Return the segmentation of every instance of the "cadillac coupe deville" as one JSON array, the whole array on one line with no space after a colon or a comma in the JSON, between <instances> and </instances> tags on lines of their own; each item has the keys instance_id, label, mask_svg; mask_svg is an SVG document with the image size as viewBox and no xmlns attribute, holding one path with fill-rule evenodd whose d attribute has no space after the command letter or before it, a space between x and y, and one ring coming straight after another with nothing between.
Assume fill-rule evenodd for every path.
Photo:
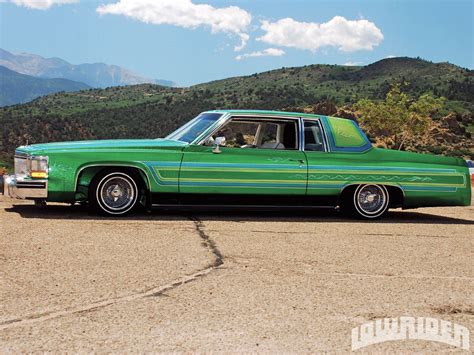
<instances>
[{"instance_id":1,"label":"cadillac coupe deville","mask_svg":"<svg viewBox=\"0 0 474 355\"><path fill-rule=\"evenodd\" d=\"M468 206L471 200L471 186L467 163L462 159L374 148L355 121L332 117L299 113L248 110L220 110L204 112L163 139L77 141L19 146L14 154L15 174L4 178L4 193L14 198L35 200L40 205L47 201L68 203L83 202L99 213L116 216L125 215L140 206L150 209L157 206L187 206L208 205L246 208L255 207L334 207L360 218L374 219L382 216L391 208L414 208L428 206Z\"/></svg>"}]
</instances>

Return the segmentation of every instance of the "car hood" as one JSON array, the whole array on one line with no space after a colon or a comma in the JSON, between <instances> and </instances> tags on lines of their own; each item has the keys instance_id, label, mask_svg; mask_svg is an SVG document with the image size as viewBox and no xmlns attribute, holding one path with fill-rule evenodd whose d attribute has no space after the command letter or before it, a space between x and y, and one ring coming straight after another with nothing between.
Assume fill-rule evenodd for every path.
<instances>
[{"instance_id":1,"label":"car hood","mask_svg":"<svg viewBox=\"0 0 474 355\"><path fill-rule=\"evenodd\" d=\"M33 154L47 154L48 152L61 151L97 150L120 149L142 149L165 148L171 149L176 148L182 148L188 144L184 142L166 139L120 139L116 140L100 140L82 141L60 142L37 144L18 147L16 152L21 152Z\"/></svg>"}]
</instances>

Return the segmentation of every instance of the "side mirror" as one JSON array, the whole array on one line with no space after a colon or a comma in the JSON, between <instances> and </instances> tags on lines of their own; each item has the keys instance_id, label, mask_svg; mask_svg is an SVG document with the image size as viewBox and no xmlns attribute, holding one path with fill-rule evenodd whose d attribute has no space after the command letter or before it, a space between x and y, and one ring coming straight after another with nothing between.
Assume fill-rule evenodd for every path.
<instances>
[{"instance_id":1,"label":"side mirror","mask_svg":"<svg viewBox=\"0 0 474 355\"><path fill-rule=\"evenodd\" d=\"M214 142L215 142L213 137L211 135L204 143L205 146L214 146Z\"/></svg>"},{"instance_id":2,"label":"side mirror","mask_svg":"<svg viewBox=\"0 0 474 355\"><path fill-rule=\"evenodd\" d=\"M216 154L221 153L220 147L226 145L226 138L223 136L219 137L216 137L214 141L214 149L211 151Z\"/></svg>"}]
</instances>

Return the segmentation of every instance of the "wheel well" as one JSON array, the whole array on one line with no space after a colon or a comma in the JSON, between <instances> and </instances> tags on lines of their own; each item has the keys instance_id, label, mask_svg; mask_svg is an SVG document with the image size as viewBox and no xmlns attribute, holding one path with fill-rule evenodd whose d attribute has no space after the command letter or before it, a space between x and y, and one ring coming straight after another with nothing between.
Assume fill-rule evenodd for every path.
<instances>
[{"instance_id":1,"label":"wheel well","mask_svg":"<svg viewBox=\"0 0 474 355\"><path fill-rule=\"evenodd\" d=\"M384 186L387 190L389 194L389 207L392 208L403 207L404 195L403 191L399 186L388 185L378 184ZM343 188L338 201L338 205L340 206L352 198L353 195L358 186L362 184L352 184L354 185L349 185Z\"/></svg>"},{"instance_id":2,"label":"wheel well","mask_svg":"<svg viewBox=\"0 0 474 355\"><path fill-rule=\"evenodd\" d=\"M404 198L404 193L403 191L400 187L391 185L384 185L387 189L389 193L390 201L389 207L392 208L402 207L403 206Z\"/></svg>"},{"instance_id":3,"label":"wheel well","mask_svg":"<svg viewBox=\"0 0 474 355\"><path fill-rule=\"evenodd\" d=\"M345 187L344 187L339 196L338 202L337 205L341 207L345 205L347 206L346 204L352 197L358 185L349 185Z\"/></svg>"},{"instance_id":4,"label":"wheel well","mask_svg":"<svg viewBox=\"0 0 474 355\"><path fill-rule=\"evenodd\" d=\"M84 201L88 199L89 191L89 187L91 183L95 176L105 170L112 171L123 172L129 174L135 178L141 189L145 190L148 196L150 189L148 177L145 172L141 168L125 166L118 166L108 165L106 166L90 166L80 170L76 180L76 185L75 189L76 195L76 201Z\"/></svg>"}]
</instances>

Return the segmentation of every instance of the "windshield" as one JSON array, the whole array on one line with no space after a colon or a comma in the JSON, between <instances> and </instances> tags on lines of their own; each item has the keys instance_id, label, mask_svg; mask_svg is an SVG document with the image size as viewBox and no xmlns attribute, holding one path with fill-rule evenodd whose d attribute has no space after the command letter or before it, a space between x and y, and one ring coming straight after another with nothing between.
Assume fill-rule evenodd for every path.
<instances>
[{"instance_id":1,"label":"windshield","mask_svg":"<svg viewBox=\"0 0 474 355\"><path fill-rule=\"evenodd\" d=\"M166 137L168 139L177 140L189 143L193 142L196 138L204 132L216 122L222 115L221 113L202 113L195 118Z\"/></svg>"}]
</instances>

